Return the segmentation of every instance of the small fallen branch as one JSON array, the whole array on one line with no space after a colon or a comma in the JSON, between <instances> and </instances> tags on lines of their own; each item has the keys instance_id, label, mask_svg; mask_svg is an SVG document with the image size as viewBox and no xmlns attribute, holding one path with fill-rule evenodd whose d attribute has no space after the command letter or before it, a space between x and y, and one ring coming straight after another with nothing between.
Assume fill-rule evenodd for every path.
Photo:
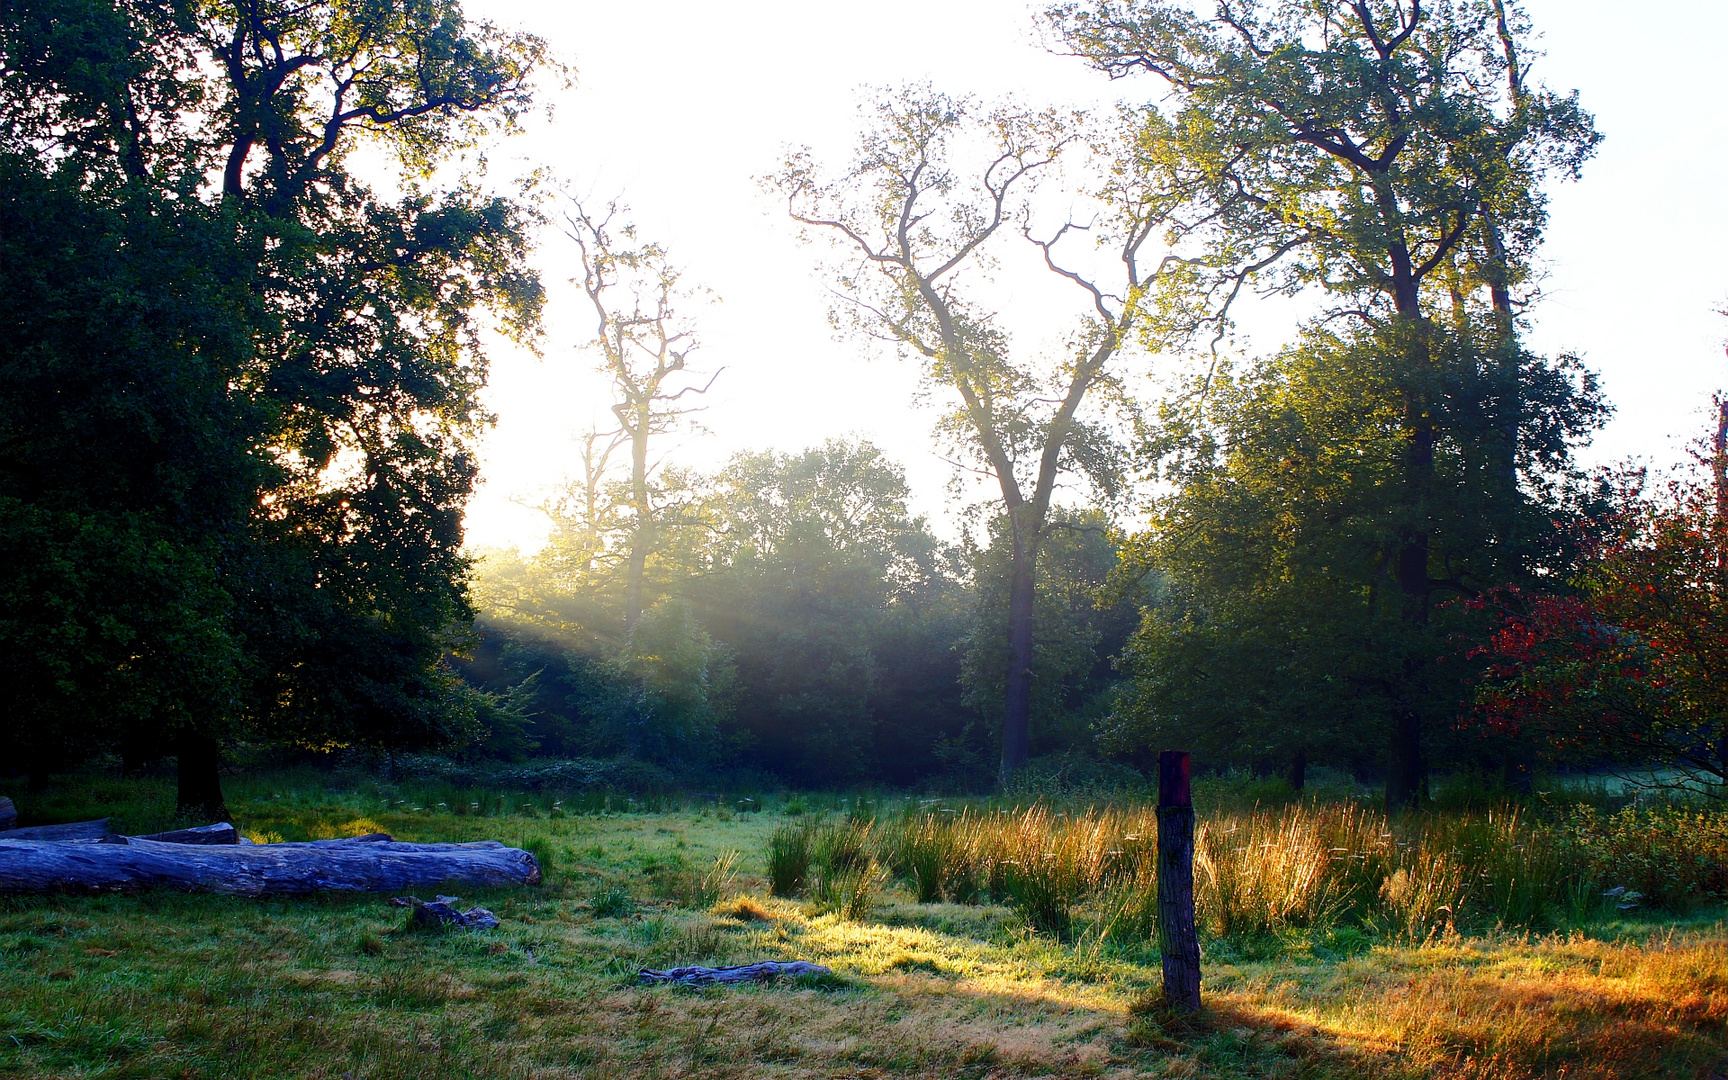
<instances>
[{"instance_id":1,"label":"small fallen branch","mask_svg":"<svg viewBox=\"0 0 1728 1080\"><path fill-rule=\"evenodd\" d=\"M438 927L451 926L474 929L492 929L500 925L497 917L487 909L473 906L465 912L458 911L454 905L459 901L459 897L438 895L431 901L422 901L413 896L392 898L392 905L413 908L411 919L416 925L424 927Z\"/></svg>"},{"instance_id":2,"label":"small fallen branch","mask_svg":"<svg viewBox=\"0 0 1728 1080\"><path fill-rule=\"evenodd\" d=\"M743 966L719 968L703 967L682 967L661 971L642 968L637 974L644 984L673 983L688 986L701 986L768 981L781 976L818 976L832 974L831 969L825 966L803 961L786 962L762 962Z\"/></svg>"}]
</instances>

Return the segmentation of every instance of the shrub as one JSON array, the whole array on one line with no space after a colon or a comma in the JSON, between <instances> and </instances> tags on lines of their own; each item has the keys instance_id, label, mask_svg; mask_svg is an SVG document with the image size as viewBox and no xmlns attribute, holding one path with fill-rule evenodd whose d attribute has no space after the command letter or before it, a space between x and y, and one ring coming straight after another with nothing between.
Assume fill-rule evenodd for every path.
<instances>
[{"instance_id":1,"label":"shrub","mask_svg":"<svg viewBox=\"0 0 1728 1080\"><path fill-rule=\"evenodd\" d=\"M1728 814L1682 807L1626 808L1607 816L1592 807L1581 805L1572 809L1563 820L1592 876L1602 884L1640 892L1647 902L1671 908L1683 908L1704 899L1728 897Z\"/></svg>"}]
</instances>

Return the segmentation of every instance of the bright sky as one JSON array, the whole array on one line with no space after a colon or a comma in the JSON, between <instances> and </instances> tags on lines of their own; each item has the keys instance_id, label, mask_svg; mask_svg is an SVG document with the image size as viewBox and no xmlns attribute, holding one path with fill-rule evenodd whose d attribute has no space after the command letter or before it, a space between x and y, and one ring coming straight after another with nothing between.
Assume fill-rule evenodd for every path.
<instances>
[{"instance_id":1,"label":"bright sky","mask_svg":"<svg viewBox=\"0 0 1728 1080\"><path fill-rule=\"evenodd\" d=\"M857 132L862 88L926 80L950 92L1076 107L1156 94L1150 77L1110 83L1076 61L1048 55L1036 41L1031 8L1009 0L881 0L819 4L781 0L666 0L653 4L468 0L471 15L538 33L578 70L577 86L556 96L554 117L492 154L498 168L546 165L572 190L600 201L622 195L645 236L665 244L689 281L711 288L721 301L699 313L699 369L722 372L699 419L707 430L670 449L676 461L706 468L745 448L798 449L841 434L868 437L907 467L918 509L942 527L952 467L937 456L930 432L935 412L915 406L915 367L834 337L814 251L798 243L778 199L764 193L755 178L773 171L788 145L813 145L821 162L843 164ZM1600 374L1619 414L1591 451L1591 461L1639 455L1662 466L1702 429L1709 393L1728 388L1728 320L1714 312L1728 301L1728 207L1721 194L1728 171L1728 96L1722 95L1718 43L1728 39L1728 6L1716 0L1680 0L1653 11L1616 0L1526 0L1546 52L1533 73L1555 90L1577 89L1607 138L1581 181L1554 190L1544 301L1533 314L1532 346L1547 352L1576 351ZM493 349L489 404L500 420L483 443L483 483L468 512L469 543L475 548L539 545L545 518L526 506L576 468L573 435L607 422L608 389L576 346L590 329L566 247L550 240L540 254L551 303L542 359L502 343Z\"/></svg>"}]
</instances>

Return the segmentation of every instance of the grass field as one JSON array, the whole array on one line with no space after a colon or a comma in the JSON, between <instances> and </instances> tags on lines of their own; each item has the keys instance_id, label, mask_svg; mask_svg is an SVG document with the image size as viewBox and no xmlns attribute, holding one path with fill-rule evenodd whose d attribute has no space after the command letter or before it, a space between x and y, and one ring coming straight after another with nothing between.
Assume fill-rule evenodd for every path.
<instances>
[{"instance_id":1,"label":"grass field","mask_svg":"<svg viewBox=\"0 0 1728 1080\"><path fill-rule=\"evenodd\" d=\"M498 931L412 932L383 896L264 901L173 895L0 898L0 1075L35 1077L808 1077L1630 1077L1706 1079L1728 1071L1728 929L1720 905L1697 903L1683 913L1599 910L1564 931L1446 930L1416 942L1340 924L1213 938L1206 943L1204 1016L1175 1023L1147 1004L1159 978L1156 951L1075 930L1062 939L1030 930L1018 911L990 903L917 903L909 886L894 880L850 920L802 899L768 896L766 853L771 835L791 821L780 807L744 814L723 803L559 804L548 796L359 784L334 790L311 774L233 783L229 799L242 828L259 838L301 839L380 827L406 840L498 839L532 847L549 867L543 887L463 896L491 908L504 922ZM638 967L801 958L833 966L834 978L702 992L634 985ZM165 824L172 793L148 784L85 785L33 801L14 794L27 816L73 818L98 805L118 808L117 825L134 832Z\"/></svg>"}]
</instances>

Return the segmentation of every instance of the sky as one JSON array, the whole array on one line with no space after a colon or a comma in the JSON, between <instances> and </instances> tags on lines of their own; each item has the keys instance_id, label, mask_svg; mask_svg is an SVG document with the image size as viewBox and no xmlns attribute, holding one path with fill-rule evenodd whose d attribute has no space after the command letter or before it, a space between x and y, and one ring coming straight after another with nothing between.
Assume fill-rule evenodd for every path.
<instances>
[{"instance_id":1,"label":"sky","mask_svg":"<svg viewBox=\"0 0 1728 1080\"><path fill-rule=\"evenodd\" d=\"M761 185L794 146L811 146L818 160L841 165L854 144L869 88L925 81L949 93L1088 109L1156 95L1151 78L1111 81L1042 47L1030 7L1008 0L873 0L869 3L667 2L468 0L469 16L540 34L576 73L575 86L544 92L552 114L490 152L494 175L546 167L563 188L594 203L622 197L643 236L664 244L686 277L718 298L692 310L701 345L691 366L717 377L696 419L703 428L666 444L671 460L709 469L741 449L797 450L838 436L868 438L907 469L915 509L951 536L957 507L948 484L955 473L930 436L937 411L919 401L916 366L834 334L817 250L800 243L779 199ZM1634 458L1671 465L1703 427L1710 393L1727 388L1728 290L1728 95L1722 94L1717 44L1728 39L1728 3L1683 0L1652 9L1615 0L1526 0L1542 52L1531 74L1554 90L1577 90L1606 138L1580 181L1553 186L1540 303L1530 312L1528 345L1546 353L1576 352L1599 376L1618 413L1583 456L1592 463ZM608 422L609 389L581 344L592 319L575 285L573 252L553 232L536 255L548 290L547 332L538 354L501 340L491 343L488 406L499 420L481 442L482 481L466 517L472 549L539 546L548 524L536 507L577 465L575 436ZM1005 310L1036 313L1022 331L1029 348L1056 333L1046 283L1009 273L1001 286ZM1279 343L1269 315L1248 310L1249 346L1268 350Z\"/></svg>"}]
</instances>

